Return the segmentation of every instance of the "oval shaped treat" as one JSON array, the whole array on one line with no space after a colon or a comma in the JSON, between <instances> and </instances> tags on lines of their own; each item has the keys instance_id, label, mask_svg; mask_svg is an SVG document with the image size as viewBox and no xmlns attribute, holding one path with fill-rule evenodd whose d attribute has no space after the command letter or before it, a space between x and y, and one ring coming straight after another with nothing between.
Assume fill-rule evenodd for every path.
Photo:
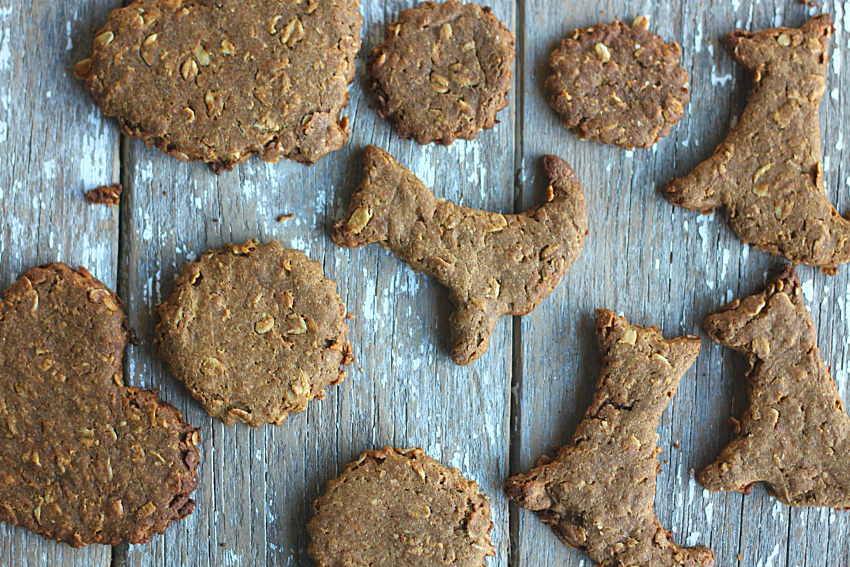
<instances>
[{"instance_id":1,"label":"oval shaped treat","mask_svg":"<svg viewBox=\"0 0 850 567\"><path fill-rule=\"evenodd\" d=\"M489 535L493 525L490 519L490 507L486 496L478 490L477 484L464 478L457 469L445 467L418 448L402 449L385 447L380 450L366 451L354 462L347 465L341 476L328 482L326 493L314 502L314 516L307 527L311 540L307 551L319 567L384 565L482 567L486 556L495 554Z\"/></svg>"},{"instance_id":2,"label":"oval shaped treat","mask_svg":"<svg viewBox=\"0 0 850 567\"><path fill-rule=\"evenodd\" d=\"M660 37L648 32L648 18L638 17L631 27L617 21L609 25L600 24L589 28L575 30L570 37L564 39L551 58L551 73L545 84L551 93L550 104L560 113L563 126L574 130L578 138L594 140L628 149L636 147L648 148L671 132L671 127L683 117L685 105L689 102L688 73L680 66L681 48L677 43L664 44Z\"/></svg>"},{"instance_id":3,"label":"oval shaped treat","mask_svg":"<svg viewBox=\"0 0 850 567\"><path fill-rule=\"evenodd\" d=\"M77 77L86 78L86 88L107 115L116 116L124 132L181 159L207 161L218 173L254 154L266 161L276 161L282 157L309 164L344 145L349 135L348 120L339 116L349 99L348 86L354 78L354 57L361 47L359 31L363 21L355 0L271 0L249 4L240 0L152 0L135 2L110 14L107 24L96 33L92 58L76 64Z\"/></svg>"},{"instance_id":4,"label":"oval shaped treat","mask_svg":"<svg viewBox=\"0 0 850 567\"><path fill-rule=\"evenodd\" d=\"M122 352L132 337L119 297L81 267L78 272L57 262L32 269L6 291L0 310L0 519L77 547L92 544L143 543L194 511L194 502L188 495L198 487L198 430L185 423L179 410L161 401L154 392L122 385Z\"/></svg>"},{"instance_id":5,"label":"oval shaped treat","mask_svg":"<svg viewBox=\"0 0 850 567\"><path fill-rule=\"evenodd\" d=\"M496 113L507 106L507 95L511 80L511 63L514 58L514 36L489 10L472 3L464 5L456 0L449 0L445 3L425 2L418 8L403 11L398 22L387 27L384 43L373 50L369 57L370 89L380 105L379 113L394 123L401 138L414 138L420 145L436 141L448 146L457 138L474 139L482 128L493 128L496 123Z\"/></svg>"},{"instance_id":6,"label":"oval shaped treat","mask_svg":"<svg viewBox=\"0 0 850 567\"><path fill-rule=\"evenodd\" d=\"M345 321L346 310L337 293L335 283L323 277L320 263L309 260L301 251L285 249L276 241L264 245L250 239L243 245L226 244L222 249L207 252L198 260L183 266L170 298L155 308L157 320L155 348L174 374L201 403L209 414L230 426L239 420L255 428L266 423L282 424L289 413L305 411L307 402L316 397L323 399L326 386L340 383L346 375L339 367L353 361Z\"/></svg>"}]
</instances>

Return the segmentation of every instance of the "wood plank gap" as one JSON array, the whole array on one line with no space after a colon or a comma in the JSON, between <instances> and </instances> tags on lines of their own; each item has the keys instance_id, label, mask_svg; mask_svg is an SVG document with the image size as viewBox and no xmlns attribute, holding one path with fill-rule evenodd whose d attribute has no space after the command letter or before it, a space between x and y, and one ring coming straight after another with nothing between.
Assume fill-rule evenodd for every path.
<instances>
[{"instance_id":1,"label":"wood plank gap","mask_svg":"<svg viewBox=\"0 0 850 567\"><path fill-rule=\"evenodd\" d=\"M118 231L118 242L116 264L116 277L117 287L116 292L122 300L127 297L126 289L127 283L124 274L123 260L126 242L122 228L133 225L124 222L125 216L130 214L128 202L126 195L119 202ZM126 187L124 160L126 137L122 132L118 135L117 154L114 160L113 182L117 181ZM122 543L110 549L110 567L125 567L128 543ZM126 362L122 370L125 384L133 384L129 379ZM134 348L135 345L130 345L126 348Z\"/></svg>"},{"instance_id":2,"label":"wood plank gap","mask_svg":"<svg viewBox=\"0 0 850 567\"><path fill-rule=\"evenodd\" d=\"M525 0L516 0L515 35L516 39L515 78L514 114L515 118L514 143L514 213L523 210L524 181L524 145L523 140L525 67L523 63L525 56ZM510 390L510 409L508 438L509 442L508 457L508 475L514 474L519 468L520 460L519 443L521 438L519 428L521 422L520 391L522 384L523 359L522 354L522 325L520 316L514 316L512 323L512 356ZM519 532L519 508L508 502L508 544L509 552L507 560L510 567L518 567L519 563L518 542Z\"/></svg>"}]
</instances>

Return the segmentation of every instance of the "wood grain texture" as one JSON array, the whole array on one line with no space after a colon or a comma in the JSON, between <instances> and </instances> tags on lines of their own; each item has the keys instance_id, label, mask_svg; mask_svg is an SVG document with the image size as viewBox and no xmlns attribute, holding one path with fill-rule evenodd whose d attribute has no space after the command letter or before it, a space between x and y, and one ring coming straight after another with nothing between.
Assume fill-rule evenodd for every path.
<instances>
[{"instance_id":1,"label":"wood grain texture","mask_svg":"<svg viewBox=\"0 0 850 567\"><path fill-rule=\"evenodd\" d=\"M0 219L0 288L5 289L32 267L50 261L62 261L72 266L83 265L113 290L116 284L118 244L118 208L92 205L83 200L83 191L117 180L118 167L115 159L119 140L118 127L104 120L73 77L73 63L91 48L90 22L106 17L112 3L99 0L85 3L57 3L50 1L15 2L0 1ZM0 566L71 565L109 566L112 552L106 545L75 549L0 522Z\"/></svg>"},{"instance_id":2,"label":"wood grain texture","mask_svg":"<svg viewBox=\"0 0 850 567\"><path fill-rule=\"evenodd\" d=\"M850 511L788 509L758 486L751 496L707 493L695 483L692 472L708 464L731 437L725 420L743 407L743 359L709 341L700 329L703 317L726 301L754 292L781 261L740 244L719 210L710 217L671 207L655 189L708 157L743 108L750 82L721 47L720 39L735 27L758 29L782 24L798 26L818 10L791 0L598 0L570 3L554 0L502 0L487 3L518 37L513 90L496 128L446 148L401 140L377 114L365 87L365 57L383 38L384 27L417 0L364 1L363 44L348 114L353 129L349 144L310 167L288 162L269 164L253 159L218 177L202 164L182 164L134 140L120 139L114 121L102 117L69 70L90 51L92 31L119 2L58 3L0 0L0 283L4 288L37 263L55 260L84 265L121 295L142 344L127 351L126 382L156 389L202 431L202 459L196 513L144 546L70 548L0 523L0 567L55 565L187 566L228 565L308 566L306 524L325 483L365 449L386 445L417 446L476 481L491 498L497 554L487 566L591 566L588 558L564 546L530 513L508 504L500 487L510 474L530 469L541 455L569 439L590 400L598 373L593 311L602 306L622 313L635 324L660 326L666 337L698 333L704 340L696 365L686 374L659 427L662 471L658 478L657 513L681 544L711 546L721 567L850 567ZM250 238L277 239L322 263L354 318L348 322L356 359L345 382L279 427L228 427L208 417L153 353L153 307L167 297L181 265L208 249ZM454 366L448 355L450 301L434 280L414 273L378 245L345 251L329 241L328 228L341 216L362 175L362 150L369 142L387 150L439 196L467 206L510 213L539 203L545 187L540 157L551 152L572 164L586 191L589 231L583 252L554 293L527 317L500 320L486 355L468 367ZM573 28L648 15L652 31L683 46L683 64L691 75L692 102L671 135L651 149L629 152L578 139L561 127L543 86L550 53ZM826 185L831 199L841 213L850 209L850 156L847 151L850 80L850 1L823 2L838 22L827 89L821 108ZM845 402L850 404L850 267L833 277L804 266L798 270L818 329L822 357L831 367ZM83 202L82 190L119 179L126 187L120 210Z\"/></svg>"}]
</instances>

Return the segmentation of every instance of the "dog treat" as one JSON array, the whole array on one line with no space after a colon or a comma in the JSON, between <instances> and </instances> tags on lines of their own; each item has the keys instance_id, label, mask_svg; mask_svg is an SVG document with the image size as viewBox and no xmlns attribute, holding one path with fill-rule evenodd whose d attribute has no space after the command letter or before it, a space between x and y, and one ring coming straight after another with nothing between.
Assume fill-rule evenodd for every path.
<instances>
[{"instance_id":1,"label":"dog treat","mask_svg":"<svg viewBox=\"0 0 850 567\"><path fill-rule=\"evenodd\" d=\"M788 506L825 506L850 509L850 421L829 370L820 358L814 322L802 299L800 282L792 266L788 265L764 291L741 300L736 299L707 318L704 327L710 338L718 344L735 349L748 357L747 392L749 404L739 420L732 419L736 437L721 453L715 462L699 473L698 480L702 486L711 491L736 491L748 494L756 482L764 481L775 498Z\"/></svg>"},{"instance_id":2,"label":"dog treat","mask_svg":"<svg viewBox=\"0 0 850 567\"><path fill-rule=\"evenodd\" d=\"M379 148L368 146L365 153L365 178L352 197L347 215L334 226L332 237L339 246L352 247L378 242L415 270L433 276L448 289L455 308L451 320L451 358L459 365L467 365L486 352L497 320L503 314L526 315L551 293L580 251L586 231L586 204L579 181L568 164L555 156L546 156L542 162L550 182L546 203L520 214L504 215L458 206L435 197L413 173L404 168L391 156Z\"/></svg>"},{"instance_id":3,"label":"dog treat","mask_svg":"<svg viewBox=\"0 0 850 567\"><path fill-rule=\"evenodd\" d=\"M601 24L585 29L575 30L570 37L565 38L551 57L551 73L545 84L551 93L550 104L560 113L563 126L574 130L578 138L594 140L628 149L636 147L647 148L670 133L671 129L684 115L684 106L689 102L688 73L680 66L681 48L677 43L666 44L648 31L648 18L639 16L630 27L618 21L608 25Z\"/></svg>"},{"instance_id":4,"label":"dog treat","mask_svg":"<svg viewBox=\"0 0 850 567\"><path fill-rule=\"evenodd\" d=\"M655 514L653 504L659 467L656 457L658 436L655 432L660 416L674 394L683 375L696 359L700 346L699 338L691 336L664 339L658 330L630 325L625 319L608 310L598 310L596 335L602 366L593 402L576 430L571 444L560 448L555 459L543 457L531 473L515 475L505 485L506 494L521 507L531 510L550 526L563 542L587 554L594 562L604 566L709 567L714 565L714 554L706 547L683 548L671 539L672 534L663 528Z\"/></svg>"},{"instance_id":5,"label":"dog treat","mask_svg":"<svg viewBox=\"0 0 850 567\"><path fill-rule=\"evenodd\" d=\"M76 64L76 76L86 79L86 88L107 116L116 116L125 134L142 140L183 161L196 160L208 162L217 173L229 169L253 154L272 163L283 157L308 164L343 146L350 134L347 119L339 116L349 101L348 85L353 81L355 56L361 47L360 28L364 22L357 9L358 0L273 0L251 3L235 0L189 2L185 0L137 1L110 14L107 24L96 32L92 57Z\"/></svg>"},{"instance_id":6,"label":"dog treat","mask_svg":"<svg viewBox=\"0 0 850 567\"><path fill-rule=\"evenodd\" d=\"M209 251L196 261L185 265L175 282L172 297L155 308L157 322L155 348L174 374L201 403L208 414L231 426L239 420L254 428L266 423L282 424L289 414L305 411L307 402L316 397L323 400L325 387L341 383L347 373L339 369L353 360L344 319L346 310L339 297L335 283L323 277L320 263L309 260L301 251L284 249L276 240L264 245L250 239L243 245L226 244L221 250Z\"/></svg>"},{"instance_id":7,"label":"dog treat","mask_svg":"<svg viewBox=\"0 0 850 567\"><path fill-rule=\"evenodd\" d=\"M726 48L737 61L748 69L753 77L753 90L743 114L732 131L709 158L686 177L672 181L663 190L669 202L694 210L706 211L725 205L731 226L741 239L794 262L820 266L834 274L836 266L850 260L850 221L841 217L828 200L824 187L818 109L825 88L829 38L833 31L831 18L824 14L812 19L800 29L778 28L752 33L737 29L727 37Z\"/></svg>"},{"instance_id":8,"label":"dog treat","mask_svg":"<svg viewBox=\"0 0 850 567\"><path fill-rule=\"evenodd\" d=\"M156 392L123 385L122 354L132 336L119 298L82 267L77 271L56 262L30 270L6 291L0 310L0 519L76 547L92 544L144 543L193 511L195 502L188 497L198 487L199 431L184 422L180 411L158 399Z\"/></svg>"},{"instance_id":9,"label":"dog treat","mask_svg":"<svg viewBox=\"0 0 850 567\"><path fill-rule=\"evenodd\" d=\"M119 205L120 203L120 196L123 189L121 183L117 183L110 186L104 186L98 187L87 192L84 196L86 200L94 204Z\"/></svg>"},{"instance_id":10,"label":"dog treat","mask_svg":"<svg viewBox=\"0 0 850 567\"><path fill-rule=\"evenodd\" d=\"M449 0L445 3L425 2L418 8L403 11L398 22L387 27L384 43L372 51L369 57L370 89L380 105L379 113L394 123L401 138L414 138L420 145L436 141L447 146L457 138L473 140L482 128L491 129L497 123L496 113L507 106L507 95L511 81L511 63L515 56L513 35L489 10L472 3L463 5L456 0Z\"/></svg>"},{"instance_id":11,"label":"dog treat","mask_svg":"<svg viewBox=\"0 0 850 567\"><path fill-rule=\"evenodd\" d=\"M314 516L307 527L311 540L307 551L319 567L331 567L343 565L404 565L408 567L442 565L462 567L483 567L486 556L495 554L490 535L492 527L490 507L486 496L479 491L477 484L464 478L457 469L445 467L417 448L404 450L386 447L380 450L364 452L357 461L347 465L341 476L328 482L326 493L314 502Z\"/></svg>"}]
</instances>

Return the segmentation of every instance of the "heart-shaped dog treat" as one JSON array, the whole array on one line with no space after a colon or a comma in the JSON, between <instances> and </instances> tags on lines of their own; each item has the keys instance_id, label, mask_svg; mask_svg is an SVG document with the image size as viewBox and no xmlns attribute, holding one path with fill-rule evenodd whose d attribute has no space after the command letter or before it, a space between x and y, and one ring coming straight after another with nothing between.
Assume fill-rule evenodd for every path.
<instances>
[{"instance_id":1,"label":"heart-shaped dog treat","mask_svg":"<svg viewBox=\"0 0 850 567\"><path fill-rule=\"evenodd\" d=\"M341 110L349 103L348 85L354 80L354 59L361 45L359 30L363 23L356 0L271 0L251 3L240 0L145 0L111 12L107 24L96 33L92 57L76 65L76 76L86 79L86 88L106 114L117 117L124 132L185 161L194 159L209 162L216 172L230 168L253 154L268 162L284 157L308 164L343 146L349 135L347 118L340 119Z\"/></svg>"},{"instance_id":2,"label":"heart-shaped dog treat","mask_svg":"<svg viewBox=\"0 0 850 567\"><path fill-rule=\"evenodd\" d=\"M195 504L188 496L198 485L198 430L185 423L179 410L159 400L156 393L122 385L122 354L131 334L118 297L81 267L78 272L58 262L32 269L8 290L0 307L0 519L77 547L93 543L116 544L120 542L143 543L192 512Z\"/></svg>"}]
</instances>

